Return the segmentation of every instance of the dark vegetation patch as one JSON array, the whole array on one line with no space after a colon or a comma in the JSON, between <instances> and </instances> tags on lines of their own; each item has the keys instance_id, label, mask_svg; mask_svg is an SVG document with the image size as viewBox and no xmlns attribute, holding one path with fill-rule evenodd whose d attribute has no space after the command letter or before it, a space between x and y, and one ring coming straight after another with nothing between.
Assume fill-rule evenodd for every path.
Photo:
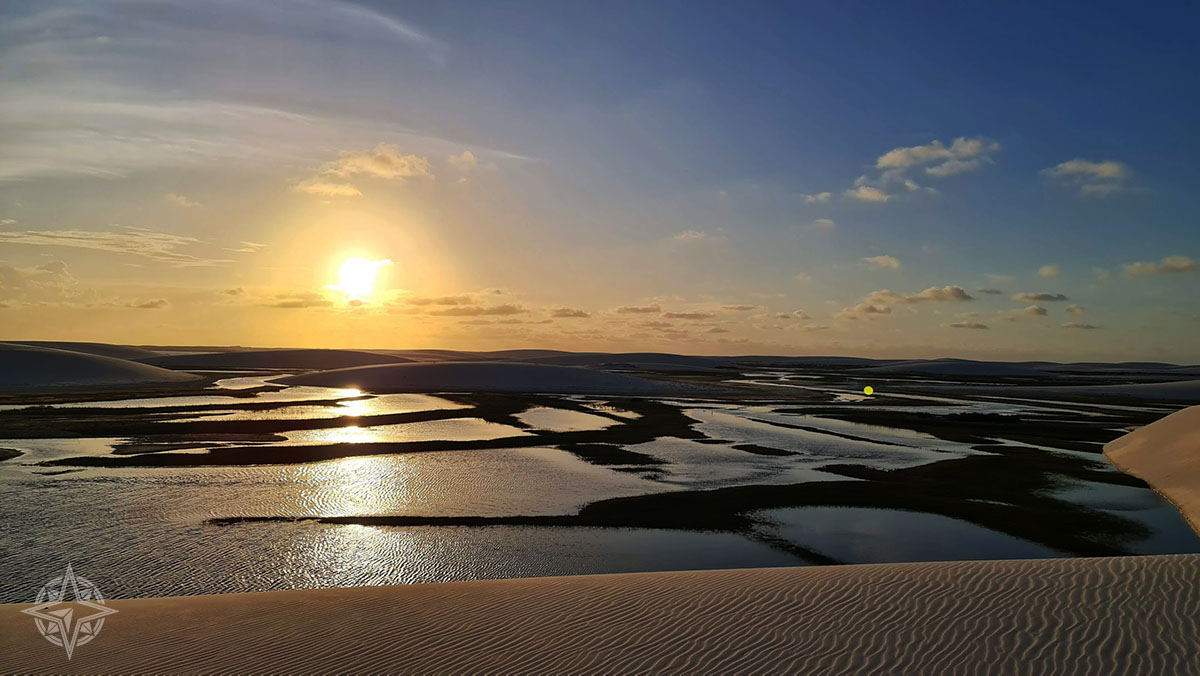
<instances>
[{"instance_id":1,"label":"dark vegetation patch","mask_svg":"<svg viewBox=\"0 0 1200 676\"><path fill-rule=\"evenodd\" d=\"M751 443L745 443L743 444L736 444L731 447L734 449L758 455L769 456L789 456L796 455L795 452L769 447Z\"/></svg>"},{"instance_id":2,"label":"dark vegetation patch","mask_svg":"<svg viewBox=\"0 0 1200 676\"><path fill-rule=\"evenodd\" d=\"M659 459L649 455L629 450L616 445L597 443L577 443L575 444L561 444L557 448L571 453L592 464L599 465L662 465L667 463Z\"/></svg>"}]
</instances>

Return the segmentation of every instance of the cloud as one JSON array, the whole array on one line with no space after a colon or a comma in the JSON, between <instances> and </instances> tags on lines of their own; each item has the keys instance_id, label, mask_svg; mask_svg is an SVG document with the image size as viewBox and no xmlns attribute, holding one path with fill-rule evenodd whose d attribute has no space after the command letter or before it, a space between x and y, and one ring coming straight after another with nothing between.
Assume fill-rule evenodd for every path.
<instances>
[{"instance_id":1,"label":"cloud","mask_svg":"<svg viewBox=\"0 0 1200 676\"><path fill-rule=\"evenodd\" d=\"M371 151L340 151L337 159L322 166L315 175L296 184L293 188L299 192L325 197L356 197L362 194L358 188L348 182L349 179L362 177L394 181L403 181L411 179L435 179L428 157L401 153L395 145L380 143ZM474 160L474 154L469 156Z\"/></svg>"},{"instance_id":2,"label":"cloud","mask_svg":"<svg viewBox=\"0 0 1200 676\"><path fill-rule=\"evenodd\" d=\"M1093 324L1069 322L1061 325L1062 328L1066 329L1089 330L1099 329L1102 328Z\"/></svg>"},{"instance_id":3,"label":"cloud","mask_svg":"<svg viewBox=\"0 0 1200 676\"><path fill-rule=\"evenodd\" d=\"M1081 196L1103 198L1115 192L1130 190L1129 182L1132 177L1132 171L1125 165L1112 159L1098 162L1077 158L1040 171L1043 176L1062 184L1077 187Z\"/></svg>"},{"instance_id":4,"label":"cloud","mask_svg":"<svg viewBox=\"0 0 1200 676\"><path fill-rule=\"evenodd\" d=\"M1085 313L1085 308L1078 305L1072 304L1067 307L1066 310L1067 313L1077 316L1083 316Z\"/></svg>"},{"instance_id":5,"label":"cloud","mask_svg":"<svg viewBox=\"0 0 1200 676\"><path fill-rule=\"evenodd\" d=\"M264 303L264 306L277 308L294 309L324 307L329 307L333 305L332 301L321 293L313 292L295 292L278 294L272 299Z\"/></svg>"},{"instance_id":6,"label":"cloud","mask_svg":"<svg viewBox=\"0 0 1200 676\"><path fill-rule=\"evenodd\" d=\"M239 248L229 248L227 250L239 253L256 253L268 247L268 245L261 243L246 241L241 241Z\"/></svg>"},{"instance_id":7,"label":"cloud","mask_svg":"<svg viewBox=\"0 0 1200 676\"><path fill-rule=\"evenodd\" d=\"M720 327L711 327L705 332L711 334L719 334L730 333L727 329Z\"/></svg>"},{"instance_id":8,"label":"cloud","mask_svg":"<svg viewBox=\"0 0 1200 676\"><path fill-rule=\"evenodd\" d=\"M757 310L762 307L758 305L738 304L733 305L726 305L722 306L722 309L730 311L738 311L736 312Z\"/></svg>"},{"instance_id":9,"label":"cloud","mask_svg":"<svg viewBox=\"0 0 1200 676\"><path fill-rule=\"evenodd\" d=\"M856 186L843 192L846 196L859 201L875 203L883 203L889 201L893 196L889 195L878 188L867 185L856 185Z\"/></svg>"},{"instance_id":10,"label":"cloud","mask_svg":"<svg viewBox=\"0 0 1200 676\"><path fill-rule=\"evenodd\" d=\"M992 154L1000 150L1000 144L982 137L972 138L960 137L954 139L948 147L938 139L923 145L895 148L881 155L875 162L876 176L863 175L857 178L852 187L844 192L847 197L861 201L880 203L889 201L898 197L897 188L911 193L919 192L938 193L935 189L921 185L908 174L919 169L927 176L941 178L975 171L993 163Z\"/></svg>"},{"instance_id":11,"label":"cloud","mask_svg":"<svg viewBox=\"0 0 1200 676\"><path fill-rule=\"evenodd\" d=\"M469 150L465 150L459 155L452 155L447 158L451 165L461 171L471 171L479 166L476 156Z\"/></svg>"},{"instance_id":12,"label":"cloud","mask_svg":"<svg viewBox=\"0 0 1200 676\"><path fill-rule=\"evenodd\" d=\"M775 315L776 318L784 320L790 320L794 319L799 320L805 320L810 319L810 316L802 310L795 310L789 313L779 313Z\"/></svg>"},{"instance_id":13,"label":"cloud","mask_svg":"<svg viewBox=\"0 0 1200 676\"><path fill-rule=\"evenodd\" d=\"M945 327L951 328L972 329L980 330L990 328L985 324L976 322L961 321L942 325Z\"/></svg>"},{"instance_id":14,"label":"cloud","mask_svg":"<svg viewBox=\"0 0 1200 676\"><path fill-rule=\"evenodd\" d=\"M854 306L845 307L835 315L835 318L856 320L860 318L869 318L875 315L890 315L892 311L890 307L886 305L878 305L866 302L862 302Z\"/></svg>"},{"instance_id":15,"label":"cloud","mask_svg":"<svg viewBox=\"0 0 1200 676\"><path fill-rule=\"evenodd\" d=\"M429 297L411 297L404 299L405 304L420 306L436 305L441 306L451 306L470 305L475 303L474 297L467 295L449 295L451 296Z\"/></svg>"},{"instance_id":16,"label":"cloud","mask_svg":"<svg viewBox=\"0 0 1200 676\"><path fill-rule=\"evenodd\" d=\"M832 219L826 218L820 218L814 220L812 223L812 227L819 230L829 231L836 228L836 224Z\"/></svg>"},{"instance_id":17,"label":"cloud","mask_svg":"<svg viewBox=\"0 0 1200 676\"><path fill-rule=\"evenodd\" d=\"M656 314L662 312L661 306L657 304L650 304L652 305L638 306L624 306L614 309L614 312L620 314Z\"/></svg>"},{"instance_id":18,"label":"cloud","mask_svg":"<svg viewBox=\"0 0 1200 676\"><path fill-rule=\"evenodd\" d=\"M1099 281L1107 280L1110 276L1110 272L1106 269L1098 267L1093 267L1092 271L1095 279Z\"/></svg>"},{"instance_id":19,"label":"cloud","mask_svg":"<svg viewBox=\"0 0 1200 676\"><path fill-rule=\"evenodd\" d=\"M1041 278L1052 278L1057 277L1060 273L1060 269L1058 265L1045 265L1040 267L1038 273Z\"/></svg>"},{"instance_id":20,"label":"cloud","mask_svg":"<svg viewBox=\"0 0 1200 676\"><path fill-rule=\"evenodd\" d=\"M976 288L977 293L988 295L1001 295L1004 293L1002 290L993 288Z\"/></svg>"},{"instance_id":21,"label":"cloud","mask_svg":"<svg viewBox=\"0 0 1200 676\"><path fill-rule=\"evenodd\" d=\"M802 194L801 196L805 204L822 204L827 203L831 200L832 194L831 192L819 192L821 193L809 194Z\"/></svg>"},{"instance_id":22,"label":"cloud","mask_svg":"<svg viewBox=\"0 0 1200 676\"><path fill-rule=\"evenodd\" d=\"M875 304L889 304L898 303L903 304L923 302L958 302L975 300L962 287L949 285L941 287L930 287L916 294L906 295L896 293L889 290L881 290L872 292L865 298L865 302Z\"/></svg>"},{"instance_id":23,"label":"cloud","mask_svg":"<svg viewBox=\"0 0 1200 676\"><path fill-rule=\"evenodd\" d=\"M237 287L224 290L222 293L226 295L233 296L241 296L245 295L245 290L241 287Z\"/></svg>"},{"instance_id":24,"label":"cloud","mask_svg":"<svg viewBox=\"0 0 1200 676\"><path fill-rule=\"evenodd\" d=\"M895 270L900 268L901 264L899 260L889 255L878 255L880 256L865 257L860 260L870 267L877 270L884 269L888 269Z\"/></svg>"},{"instance_id":25,"label":"cloud","mask_svg":"<svg viewBox=\"0 0 1200 676\"><path fill-rule=\"evenodd\" d=\"M458 306L427 312L431 315L456 317L465 316L502 316L528 313L529 309L513 304L502 304L504 305L486 306Z\"/></svg>"},{"instance_id":26,"label":"cloud","mask_svg":"<svg viewBox=\"0 0 1200 676\"><path fill-rule=\"evenodd\" d=\"M166 309L170 304L166 299L160 298L154 298L154 299L130 301L130 302L126 304L126 307L137 309L146 309L150 310L155 309Z\"/></svg>"},{"instance_id":27,"label":"cloud","mask_svg":"<svg viewBox=\"0 0 1200 676\"><path fill-rule=\"evenodd\" d=\"M176 193L168 193L164 195L164 199L171 204L184 208L193 208L201 205L200 203L184 195Z\"/></svg>"},{"instance_id":28,"label":"cloud","mask_svg":"<svg viewBox=\"0 0 1200 676\"><path fill-rule=\"evenodd\" d=\"M675 234L671 236L671 239L676 242L685 243L704 241L710 237L707 233L694 230L687 230Z\"/></svg>"},{"instance_id":29,"label":"cloud","mask_svg":"<svg viewBox=\"0 0 1200 676\"><path fill-rule=\"evenodd\" d=\"M53 260L33 267L21 268L0 261L0 301L13 301L29 303L68 304L90 301L94 296L91 292L80 287L64 262L57 260Z\"/></svg>"},{"instance_id":30,"label":"cloud","mask_svg":"<svg viewBox=\"0 0 1200 676\"><path fill-rule=\"evenodd\" d=\"M715 313L705 312L667 312L662 315L666 318L673 319L698 320L711 319L715 317Z\"/></svg>"},{"instance_id":31,"label":"cloud","mask_svg":"<svg viewBox=\"0 0 1200 676\"><path fill-rule=\"evenodd\" d=\"M1197 263L1188 257L1179 255L1166 257L1157 263L1147 262L1137 262L1123 265L1124 275L1129 278L1136 278L1166 274L1187 273L1197 271Z\"/></svg>"},{"instance_id":32,"label":"cloud","mask_svg":"<svg viewBox=\"0 0 1200 676\"><path fill-rule=\"evenodd\" d=\"M104 251L140 257L181 267L217 265L232 262L225 259L210 259L182 253L177 250L183 247L204 243L199 239L129 227L118 231L78 231L70 230L48 231L0 231L0 243L77 248Z\"/></svg>"},{"instance_id":33,"label":"cloud","mask_svg":"<svg viewBox=\"0 0 1200 676\"><path fill-rule=\"evenodd\" d=\"M1069 299L1066 295L1054 293L1041 293L1025 292L1016 294L1011 298L1016 301L1033 303L1040 302L1059 302L1068 301Z\"/></svg>"},{"instance_id":34,"label":"cloud","mask_svg":"<svg viewBox=\"0 0 1200 676\"><path fill-rule=\"evenodd\" d=\"M1035 305L1030 305L1022 311L1025 315L1034 316L1045 316L1049 313L1045 308Z\"/></svg>"},{"instance_id":35,"label":"cloud","mask_svg":"<svg viewBox=\"0 0 1200 676\"><path fill-rule=\"evenodd\" d=\"M363 194L351 184L325 181L314 177L300 182L293 186L294 191L321 197L357 197Z\"/></svg>"},{"instance_id":36,"label":"cloud","mask_svg":"<svg viewBox=\"0 0 1200 676\"><path fill-rule=\"evenodd\" d=\"M565 308L554 309L550 316L558 318L587 318L591 316L588 312L579 309Z\"/></svg>"},{"instance_id":37,"label":"cloud","mask_svg":"<svg viewBox=\"0 0 1200 676\"><path fill-rule=\"evenodd\" d=\"M0 220L0 227L6 227L12 225L14 225L18 222L14 219L4 218Z\"/></svg>"}]
</instances>

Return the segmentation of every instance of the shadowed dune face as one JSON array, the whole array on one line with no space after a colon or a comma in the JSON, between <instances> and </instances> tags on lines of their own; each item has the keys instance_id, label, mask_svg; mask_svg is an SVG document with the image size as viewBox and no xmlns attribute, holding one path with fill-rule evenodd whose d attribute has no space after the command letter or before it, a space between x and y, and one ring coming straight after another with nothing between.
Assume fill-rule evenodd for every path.
<instances>
[{"instance_id":1,"label":"shadowed dune face","mask_svg":"<svg viewBox=\"0 0 1200 676\"><path fill-rule=\"evenodd\" d=\"M657 381L577 367L509 362L441 362L372 366L298 375L279 379L280 383L329 387L351 387L378 392L500 392L666 396L681 395L702 390L683 384Z\"/></svg>"},{"instance_id":2,"label":"shadowed dune face","mask_svg":"<svg viewBox=\"0 0 1200 676\"><path fill-rule=\"evenodd\" d=\"M404 357L365 351L326 349L280 349L276 350L255 350L157 356L140 360L145 363L172 369L272 369L327 370L367 365L404 363L414 361Z\"/></svg>"},{"instance_id":3,"label":"shadowed dune face","mask_svg":"<svg viewBox=\"0 0 1200 676\"><path fill-rule=\"evenodd\" d=\"M79 352L5 343L0 343L0 391L119 388L186 383L201 380L199 376L176 372L138 362Z\"/></svg>"}]
</instances>

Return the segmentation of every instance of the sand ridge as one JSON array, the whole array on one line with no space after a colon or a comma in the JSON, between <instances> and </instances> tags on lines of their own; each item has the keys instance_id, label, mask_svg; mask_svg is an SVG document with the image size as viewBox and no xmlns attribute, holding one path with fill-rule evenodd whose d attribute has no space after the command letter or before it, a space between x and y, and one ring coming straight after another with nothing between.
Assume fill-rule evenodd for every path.
<instances>
[{"instance_id":1,"label":"sand ridge","mask_svg":"<svg viewBox=\"0 0 1200 676\"><path fill-rule=\"evenodd\" d=\"M97 639L79 649L71 661L38 635L22 604L0 606L0 671L273 671L319 671L423 673L865 673L1056 674L1194 673L1200 660L1200 555L902 564L625 574L110 601L121 613L111 616Z\"/></svg>"}]
</instances>

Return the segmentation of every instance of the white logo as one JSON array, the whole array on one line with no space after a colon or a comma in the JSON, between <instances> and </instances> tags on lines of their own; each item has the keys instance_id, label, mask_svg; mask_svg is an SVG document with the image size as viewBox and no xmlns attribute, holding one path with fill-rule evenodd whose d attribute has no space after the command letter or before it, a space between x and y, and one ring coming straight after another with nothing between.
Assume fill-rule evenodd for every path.
<instances>
[{"instance_id":1,"label":"white logo","mask_svg":"<svg viewBox=\"0 0 1200 676\"><path fill-rule=\"evenodd\" d=\"M104 618L119 611L106 606L99 589L88 579L75 575L69 564L64 574L49 581L39 591L34 606L21 612L33 616L39 632L51 643L63 647L69 660L75 648L89 642L98 635L104 623Z\"/></svg>"}]
</instances>

